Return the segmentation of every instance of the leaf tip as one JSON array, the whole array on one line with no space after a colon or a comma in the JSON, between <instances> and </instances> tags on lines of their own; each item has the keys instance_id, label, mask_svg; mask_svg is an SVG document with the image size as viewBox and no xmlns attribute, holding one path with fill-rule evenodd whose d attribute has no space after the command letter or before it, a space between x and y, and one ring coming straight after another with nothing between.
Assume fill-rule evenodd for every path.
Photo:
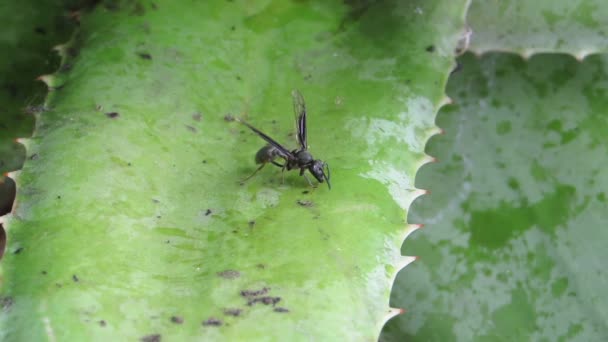
<instances>
[{"instance_id":1,"label":"leaf tip","mask_svg":"<svg viewBox=\"0 0 608 342\"><path fill-rule=\"evenodd\" d=\"M413 262L417 260L417 257L413 256L402 256L398 262L397 261L397 266L398 270L402 270L403 269L408 265Z\"/></svg>"},{"instance_id":2,"label":"leaf tip","mask_svg":"<svg viewBox=\"0 0 608 342\"><path fill-rule=\"evenodd\" d=\"M439 107L442 107L446 105L453 104L453 99L446 95L444 95L440 101L439 103Z\"/></svg>"},{"instance_id":3,"label":"leaf tip","mask_svg":"<svg viewBox=\"0 0 608 342\"><path fill-rule=\"evenodd\" d=\"M524 49L520 54L524 61L528 61L535 52L533 49Z\"/></svg>"},{"instance_id":4,"label":"leaf tip","mask_svg":"<svg viewBox=\"0 0 608 342\"><path fill-rule=\"evenodd\" d=\"M53 82L55 79L53 75L48 75L42 75L37 77L35 80L43 82L50 90L52 87Z\"/></svg>"},{"instance_id":5,"label":"leaf tip","mask_svg":"<svg viewBox=\"0 0 608 342\"><path fill-rule=\"evenodd\" d=\"M576 54L573 54L573 55L578 62L583 62L584 59L588 56L594 53L595 53L595 51L587 50L582 50Z\"/></svg>"},{"instance_id":6,"label":"leaf tip","mask_svg":"<svg viewBox=\"0 0 608 342\"><path fill-rule=\"evenodd\" d=\"M382 321L382 326L384 326L388 321L396 316L403 314L407 311L406 310L402 308L393 308L389 307Z\"/></svg>"},{"instance_id":7,"label":"leaf tip","mask_svg":"<svg viewBox=\"0 0 608 342\"><path fill-rule=\"evenodd\" d=\"M30 143L31 139L27 138L17 138L13 140L15 141L15 142L20 144L24 146L26 149L26 150L30 147Z\"/></svg>"}]
</instances>

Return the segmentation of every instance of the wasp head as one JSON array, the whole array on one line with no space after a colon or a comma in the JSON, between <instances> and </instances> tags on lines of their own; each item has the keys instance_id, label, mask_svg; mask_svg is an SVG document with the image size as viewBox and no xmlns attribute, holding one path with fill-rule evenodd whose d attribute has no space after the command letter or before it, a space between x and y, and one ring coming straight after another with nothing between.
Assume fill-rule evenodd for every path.
<instances>
[{"instance_id":1,"label":"wasp head","mask_svg":"<svg viewBox=\"0 0 608 342\"><path fill-rule=\"evenodd\" d=\"M318 182L322 183L326 181L329 189L331 189L330 180L330 172L328 164L320 160L314 160L312 164L309 166L309 170L312 175L316 178Z\"/></svg>"}]
</instances>

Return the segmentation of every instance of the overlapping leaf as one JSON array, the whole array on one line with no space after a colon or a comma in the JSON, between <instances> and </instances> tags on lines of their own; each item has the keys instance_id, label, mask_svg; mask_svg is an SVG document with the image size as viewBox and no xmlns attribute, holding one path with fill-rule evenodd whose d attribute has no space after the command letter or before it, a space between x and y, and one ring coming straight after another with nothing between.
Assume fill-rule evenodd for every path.
<instances>
[{"instance_id":1,"label":"overlapping leaf","mask_svg":"<svg viewBox=\"0 0 608 342\"><path fill-rule=\"evenodd\" d=\"M383 340L458 341L512 340L564 340L599 341L608 338L607 292L608 278L603 270L603 262L606 258L606 191L608 184L603 176L608 159L605 135L608 125L605 109L608 104L608 86L606 82L608 59L604 56L589 57L582 64L566 55L535 55L528 63L513 55L493 54L478 60L469 55L462 58L463 70L451 79L447 90L457 103L439 113L438 124L447 134L431 139L427 150L441 162L423 168L419 175L420 186L429 188L433 192L414 203L411 220L426 223L427 227L408 240L403 248L406 253L418 255L422 258L404 271L397 282L394 303L411 309L412 313L389 323Z\"/></svg>"},{"instance_id":2,"label":"overlapping leaf","mask_svg":"<svg viewBox=\"0 0 608 342\"><path fill-rule=\"evenodd\" d=\"M608 52L608 2L601 0L590 0L558 1L552 0L530 1L522 0L510 1L491 0L487 1L473 1L468 14L468 20L474 35L471 41L471 50L478 54L490 51L501 51L516 52L526 57L535 53L550 52L568 53L581 59L590 54Z\"/></svg>"},{"instance_id":3,"label":"overlapping leaf","mask_svg":"<svg viewBox=\"0 0 608 342\"><path fill-rule=\"evenodd\" d=\"M52 72L57 68L59 60L51 50L52 45L68 39L73 26L67 16L68 1L46 1L42 4L38 1L8 1L0 3L0 21L4 24L0 38L0 99L0 176L0 216L10 210L14 196L14 183L2 175L6 172L20 169L25 155L23 146L15 142L16 138L28 136L33 132L33 112L41 110L40 106L47 91L46 87L41 82L34 82L35 78L47 72Z\"/></svg>"}]
</instances>

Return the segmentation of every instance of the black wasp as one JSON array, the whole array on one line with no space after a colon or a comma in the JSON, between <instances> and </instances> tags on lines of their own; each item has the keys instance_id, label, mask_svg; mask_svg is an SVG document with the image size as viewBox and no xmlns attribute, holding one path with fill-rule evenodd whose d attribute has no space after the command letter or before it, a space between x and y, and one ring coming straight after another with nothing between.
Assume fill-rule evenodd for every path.
<instances>
[{"instance_id":1,"label":"black wasp","mask_svg":"<svg viewBox=\"0 0 608 342\"><path fill-rule=\"evenodd\" d=\"M312 187L311 180L303 173L307 170L322 184L325 180L330 190L330 172L328 164L320 160L315 160L308 151L307 138L306 115L307 114L304 100L299 91L295 90L292 93L294 112L296 121L298 148L290 151L264 133L242 120L235 119L248 127L268 143L256 153L255 160L257 164L261 164L259 168L255 170L253 174L243 180L243 182L251 178L269 162L281 168L283 173L285 170L300 169L300 175L304 177ZM285 163L281 164L275 161L277 157L283 158Z\"/></svg>"}]
</instances>

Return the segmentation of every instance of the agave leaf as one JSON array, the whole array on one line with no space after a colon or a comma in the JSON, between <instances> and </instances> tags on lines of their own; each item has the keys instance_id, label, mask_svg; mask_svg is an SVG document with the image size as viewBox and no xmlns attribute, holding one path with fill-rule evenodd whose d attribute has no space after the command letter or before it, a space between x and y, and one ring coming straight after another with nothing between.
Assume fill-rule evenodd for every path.
<instances>
[{"instance_id":1,"label":"agave leaf","mask_svg":"<svg viewBox=\"0 0 608 342\"><path fill-rule=\"evenodd\" d=\"M439 159L439 163L423 167L419 174L419 185L431 189L431 195L422 197L413 204L410 219L428 224L405 242L404 252L421 256L420 260L409 267L396 282L393 303L404 306L417 314L399 318L389 323L382 339L387 341L418 340L422 341L555 340L599 341L608 339L608 291L608 277L603 270L608 234L605 228L607 179L603 176L608 160L605 133L608 129L605 109L608 104L608 89L606 82L608 63L606 56L593 56L580 63L567 55L535 55L527 62L514 55L490 54L479 60L468 54L461 58L464 70L450 78L448 92L457 104L439 112L437 123L447 134L430 139L427 151Z\"/></svg>"},{"instance_id":2,"label":"agave leaf","mask_svg":"<svg viewBox=\"0 0 608 342\"><path fill-rule=\"evenodd\" d=\"M49 99L52 110L38 116L36 133L26 144L29 157L18 179L17 205L7 225L9 252L4 259L3 299L8 305L0 320L4 337L17 340L82 340L115 338L256 340L365 340L375 339L389 314L388 295L396 272L409 260L400 256L399 247L408 230L404 215L415 195L412 178L425 157L422 147L433 130L434 113L444 100L443 89L462 27L466 1L360 2L355 3L262 1L180 3L166 0L153 2L108 2L82 18L80 35L72 43L82 46L70 71L47 81L59 89ZM290 91L294 88L300 89L308 104L308 138L311 154L331 164L332 188L311 189L297 172L286 173L283 185L279 168L269 166L242 186L238 181L254 171L253 155L264 143L251 130L225 117L238 115L292 149L295 145Z\"/></svg>"},{"instance_id":3,"label":"agave leaf","mask_svg":"<svg viewBox=\"0 0 608 342\"><path fill-rule=\"evenodd\" d=\"M594 0L558 1L552 0L530 1L523 0L509 1L490 0L473 2L467 15L468 20L473 32L470 49L478 54L490 51L503 51L516 52L527 58L535 53L550 52L557 52L570 54L580 59L592 53L608 53L608 42L606 28L608 24L608 2L601 0Z\"/></svg>"},{"instance_id":4,"label":"agave leaf","mask_svg":"<svg viewBox=\"0 0 608 342\"><path fill-rule=\"evenodd\" d=\"M4 24L0 38L0 100L0 215L4 215L11 209L15 194L15 186L13 181L4 175L7 171L13 171L21 168L25 155L25 148L14 140L19 137L29 136L33 130L34 122L32 112L40 110L47 90L43 83L33 82L34 78L46 73L53 72L59 64L59 58L50 50L54 43L67 40L74 24L64 14L66 1L16 1L0 2L0 21ZM0 232L0 258L4 249L4 232Z\"/></svg>"},{"instance_id":5,"label":"agave leaf","mask_svg":"<svg viewBox=\"0 0 608 342\"><path fill-rule=\"evenodd\" d=\"M4 52L0 57L0 73L2 77L0 83L0 173L19 169L22 165L25 152L22 145L15 143L15 138L29 136L33 130L33 119L32 112L39 110L47 90L42 82L34 82L35 78L43 74L55 71L59 63L59 59L51 50L52 46L61 41L67 40L74 26L67 16L67 1L47 1L41 5L38 1L19 1L17 2L1 2L0 7L0 19L3 24L3 31L0 37L0 50Z\"/></svg>"}]
</instances>

